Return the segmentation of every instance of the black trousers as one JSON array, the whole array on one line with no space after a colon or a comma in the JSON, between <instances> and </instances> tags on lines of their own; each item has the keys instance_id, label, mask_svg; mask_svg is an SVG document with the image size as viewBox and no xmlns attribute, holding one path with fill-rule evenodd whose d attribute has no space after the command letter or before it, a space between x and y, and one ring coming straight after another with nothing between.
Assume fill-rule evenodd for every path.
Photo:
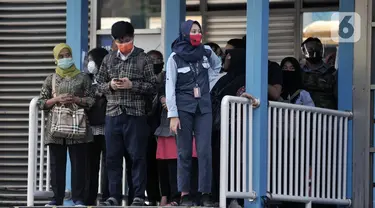
<instances>
[{"instance_id":1,"label":"black trousers","mask_svg":"<svg viewBox=\"0 0 375 208\"><path fill-rule=\"evenodd\" d=\"M100 168L100 159L102 153L103 155L102 161L101 178L101 186L102 200L106 200L109 196L108 183L108 179L106 167L105 158L106 152L105 139L104 135L96 135L93 142L88 144L88 151L87 168L85 201L85 205L89 205L93 206L96 205L97 196L98 192L99 172Z\"/></svg>"},{"instance_id":2,"label":"black trousers","mask_svg":"<svg viewBox=\"0 0 375 208\"><path fill-rule=\"evenodd\" d=\"M212 181L212 195L214 202L219 202L219 198L220 192L219 193L220 183L220 132L216 131L213 131L212 134L212 174L213 172Z\"/></svg>"},{"instance_id":3,"label":"black trousers","mask_svg":"<svg viewBox=\"0 0 375 208\"><path fill-rule=\"evenodd\" d=\"M65 195L66 172L67 150L69 150L69 155L71 163L71 176L72 198L73 202L84 201L86 170L87 144L64 145L54 144L49 144L50 152L51 179L51 184L54 195L53 200L55 200L58 205L62 205Z\"/></svg>"},{"instance_id":4,"label":"black trousers","mask_svg":"<svg viewBox=\"0 0 375 208\"><path fill-rule=\"evenodd\" d=\"M128 187L127 205L130 206L132 204L134 197L134 193L132 177L132 160L130 155L126 149L124 152L124 156L126 163L126 176Z\"/></svg>"},{"instance_id":5,"label":"black trousers","mask_svg":"<svg viewBox=\"0 0 375 208\"><path fill-rule=\"evenodd\" d=\"M177 159L171 159L167 160L158 160L159 177L161 196L167 196L169 202L174 201L179 202L180 198L180 192L178 192L177 181ZM197 204L199 200L198 189L198 161L197 157L192 159L192 163L191 186L190 184L191 189L190 194L193 199Z\"/></svg>"},{"instance_id":6,"label":"black trousers","mask_svg":"<svg viewBox=\"0 0 375 208\"><path fill-rule=\"evenodd\" d=\"M155 202L159 201L161 197L160 192L159 183L158 170L158 166L156 158L156 154L157 144L156 138L153 134L149 136L148 142L147 159L147 184L146 188L148 200L150 202Z\"/></svg>"}]
</instances>

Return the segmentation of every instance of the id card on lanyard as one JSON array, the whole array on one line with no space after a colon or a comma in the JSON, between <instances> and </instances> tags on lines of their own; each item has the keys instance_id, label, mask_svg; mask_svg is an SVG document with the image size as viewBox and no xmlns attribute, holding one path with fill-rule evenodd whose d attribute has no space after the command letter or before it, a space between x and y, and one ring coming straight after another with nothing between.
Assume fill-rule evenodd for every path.
<instances>
[{"instance_id":1,"label":"id card on lanyard","mask_svg":"<svg viewBox=\"0 0 375 208\"><path fill-rule=\"evenodd\" d=\"M197 77L199 73L198 64L197 62L195 67L194 65L190 63L189 65L190 65L191 70L193 70L194 76L194 80L196 84L194 88L193 87L193 92L194 98L198 99L201 98L201 91L199 86L197 82Z\"/></svg>"}]
</instances>

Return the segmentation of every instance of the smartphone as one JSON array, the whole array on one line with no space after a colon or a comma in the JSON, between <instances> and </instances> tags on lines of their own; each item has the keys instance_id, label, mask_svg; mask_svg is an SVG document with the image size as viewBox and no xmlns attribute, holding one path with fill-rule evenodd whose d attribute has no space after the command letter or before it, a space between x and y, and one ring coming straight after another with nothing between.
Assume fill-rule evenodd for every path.
<instances>
[{"instance_id":1,"label":"smartphone","mask_svg":"<svg viewBox=\"0 0 375 208\"><path fill-rule=\"evenodd\" d=\"M123 81L117 78L114 78L114 81L117 82L121 82Z\"/></svg>"}]
</instances>

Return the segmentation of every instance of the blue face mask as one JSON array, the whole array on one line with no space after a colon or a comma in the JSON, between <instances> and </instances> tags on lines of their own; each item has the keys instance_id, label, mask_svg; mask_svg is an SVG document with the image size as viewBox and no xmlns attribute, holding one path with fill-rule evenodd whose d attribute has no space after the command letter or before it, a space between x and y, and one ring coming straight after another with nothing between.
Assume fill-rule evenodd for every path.
<instances>
[{"instance_id":1,"label":"blue face mask","mask_svg":"<svg viewBox=\"0 0 375 208\"><path fill-rule=\"evenodd\" d=\"M62 69L67 69L71 67L74 63L73 59L71 58L62 58L64 59L59 59L57 65L59 67Z\"/></svg>"}]
</instances>

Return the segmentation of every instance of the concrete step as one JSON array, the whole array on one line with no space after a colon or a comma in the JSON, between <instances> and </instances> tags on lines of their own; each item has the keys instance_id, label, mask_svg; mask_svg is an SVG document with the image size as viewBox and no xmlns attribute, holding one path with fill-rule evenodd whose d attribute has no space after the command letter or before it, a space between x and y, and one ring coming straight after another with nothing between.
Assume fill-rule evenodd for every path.
<instances>
[{"instance_id":1,"label":"concrete step","mask_svg":"<svg viewBox=\"0 0 375 208\"><path fill-rule=\"evenodd\" d=\"M111 207L107 206L87 206L87 208L142 208L138 206L115 206ZM45 206L34 206L30 207L22 206L23 207L19 206L21 207L13 207L16 208L45 208ZM53 208L60 208L58 207L65 208L76 208L73 206L56 206ZM152 208L160 208L163 206L145 206L143 207ZM199 208L199 206L195 206L197 207L188 207L191 208ZM179 207L184 207L182 206L176 206ZM82 208L84 208L83 206Z\"/></svg>"}]
</instances>

